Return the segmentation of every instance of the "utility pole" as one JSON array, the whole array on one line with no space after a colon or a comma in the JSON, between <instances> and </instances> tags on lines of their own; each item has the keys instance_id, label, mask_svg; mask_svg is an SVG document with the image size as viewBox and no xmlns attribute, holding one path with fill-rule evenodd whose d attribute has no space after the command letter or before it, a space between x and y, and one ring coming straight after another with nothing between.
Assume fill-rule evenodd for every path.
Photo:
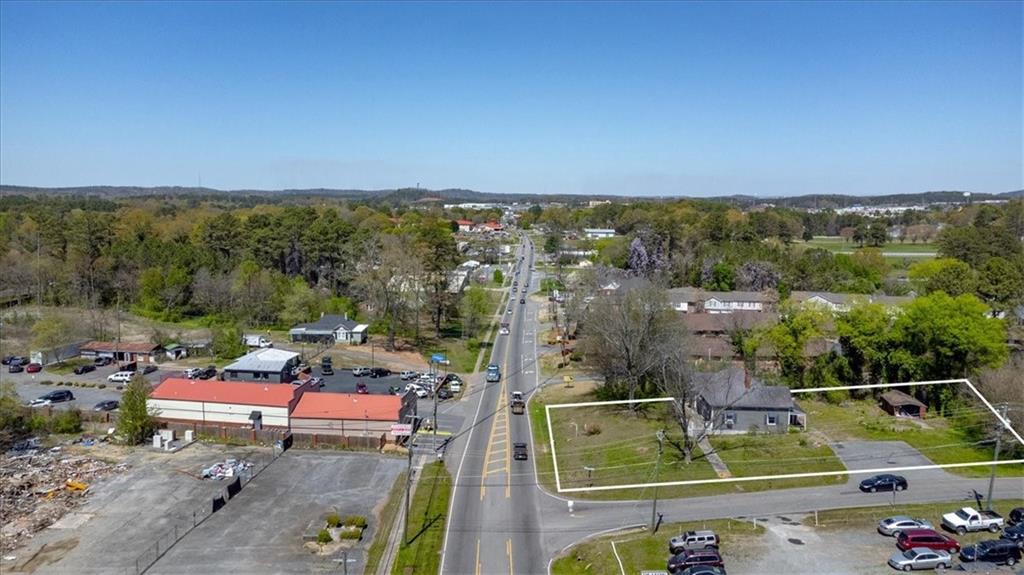
<instances>
[{"instance_id":1,"label":"utility pole","mask_svg":"<svg viewBox=\"0 0 1024 575\"><path fill-rule=\"evenodd\" d=\"M665 438L665 434L663 430L659 430L656 435L658 442L658 454L654 476L655 485L653 489L653 499L651 525L651 532L654 533L657 528L657 515L658 489L657 484L663 450L663 443Z\"/></svg>"},{"instance_id":2,"label":"utility pole","mask_svg":"<svg viewBox=\"0 0 1024 575\"><path fill-rule=\"evenodd\" d=\"M411 490L413 469L412 468L412 458L413 444L417 425L417 416L411 417L412 430L408 438L407 448L408 456L406 486L404 518L403 525L403 543L408 544L409 521L410 513Z\"/></svg>"},{"instance_id":3,"label":"utility pole","mask_svg":"<svg viewBox=\"0 0 1024 575\"><path fill-rule=\"evenodd\" d=\"M992 497L998 459L1000 454L1003 429L1008 422L1007 417L1007 404L1003 403L1000 407L1000 411L1001 419L999 423L999 427L997 432L993 463L991 469L987 495L987 510L992 511Z\"/></svg>"},{"instance_id":4,"label":"utility pole","mask_svg":"<svg viewBox=\"0 0 1024 575\"><path fill-rule=\"evenodd\" d=\"M432 384L431 382L433 401L433 414L431 422L432 434L432 447L436 452L437 448L436 438L437 440L437 429L438 425L437 418L437 396L440 386L437 380L439 374L437 372L436 363L432 361L431 366Z\"/></svg>"}]
</instances>

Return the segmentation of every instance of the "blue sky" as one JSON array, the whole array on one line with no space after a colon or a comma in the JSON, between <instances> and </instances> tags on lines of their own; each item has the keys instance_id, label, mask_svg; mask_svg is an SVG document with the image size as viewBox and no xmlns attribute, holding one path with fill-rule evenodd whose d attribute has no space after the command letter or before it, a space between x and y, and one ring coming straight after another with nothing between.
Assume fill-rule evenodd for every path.
<instances>
[{"instance_id":1,"label":"blue sky","mask_svg":"<svg viewBox=\"0 0 1024 575\"><path fill-rule=\"evenodd\" d=\"M495 192L679 195L846 193L877 194L953 189L996 193L1024 187L1022 92L1022 2L918 3L410 3L0 3L0 183L26 185L196 185L228 189L325 188L462 187Z\"/></svg>"}]
</instances>

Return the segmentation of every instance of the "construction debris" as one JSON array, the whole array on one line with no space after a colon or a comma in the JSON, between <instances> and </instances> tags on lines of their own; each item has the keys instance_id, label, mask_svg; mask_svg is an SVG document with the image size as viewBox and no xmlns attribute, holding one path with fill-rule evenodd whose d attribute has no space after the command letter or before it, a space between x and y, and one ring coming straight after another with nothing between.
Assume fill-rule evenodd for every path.
<instances>
[{"instance_id":1,"label":"construction debris","mask_svg":"<svg viewBox=\"0 0 1024 575\"><path fill-rule=\"evenodd\" d=\"M227 459L223 462L219 462L209 467L202 470L201 477L204 479L215 479L220 480L237 476L252 468L252 464L243 460L239 461L235 459Z\"/></svg>"},{"instance_id":2,"label":"construction debris","mask_svg":"<svg viewBox=\"0 0 1024 575\"><path fill-rule=\"evenodd\" d=\"M18 455L0 457L0 546L0 550L5 552L14 549L24 540L55 522L70 510L84 502L90 484L106 476L124 471L129 467L125 464L112 464L86 456L70 457L58 451L29 448Z\"/></svg>"}]
</instances>

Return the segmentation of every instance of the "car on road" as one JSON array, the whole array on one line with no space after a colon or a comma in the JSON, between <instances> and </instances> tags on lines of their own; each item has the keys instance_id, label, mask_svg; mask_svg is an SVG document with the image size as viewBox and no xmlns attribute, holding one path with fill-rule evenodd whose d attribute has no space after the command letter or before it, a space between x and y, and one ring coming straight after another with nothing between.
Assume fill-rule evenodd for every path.
<instances>
[{"instance_id":1,"label":"car on road","mask_svg":"<svg viewBox=\"0 0 1024 575\"><path fill-rule=\"evenodd\" d=\"M861 491L869 492L886 491L901 491L908 488L908 483L905 477L891 474L882 474L870 477L860 482L859 487Z\"/></svg>"},{"instance_id":2,"label":"car on road","mask_svg":"<svg viewBox=\"0 0 1024 575\"><path fill-rule=\"evenodd\" d=\"M509 307L506 312L508 314L512 314L513 311L511 307Z\"/></svg>"},{"instance_id":3,"label":"car on road","mask_svg":"<svg viewBox=\"0 0 1024 575\"><path fill-rule=\"evenodd\" d=\"M89 372L95 371L96 368L95 365L86 364L77 366L73 369L73 373L77 375L82 375Z\"/></svg>"},{"instance_id":4,"label":"car on road","mask_svg":"<svg viewBox=\"0 0 1024 575\"><path fill-rule=\"evenodd\" d=\"M352 369L352 375L359 377L364 377L370 375L371 369L368 367L356 367Z\"/></svg>"},{"instance_id":5,"label":"car on road","mask_svg":"<svg viewBox=\"0 0 1024 575\"><path fill-rule=\"evenodd\" d=\"M327 376L334 375L333 365L330 363L326 363L321 365L321 374Z\"/></svg>"},{"instance_id":6,"label":"car on road","mask_svg":"<svg viewBox=\"0 0 1024 575\"><path fill-rule=\"evenodd\" d=\"M386 377L391 375L391 370L386 368L380 367L371 368L370 373L367 375L371 378L375 378Z\"/></svg>"},{"instance_id":7,"label":"car on road","mask_svg":"<svg viewBox=\"0 0 1024 575\"><path fill-rule=\"evenodd\" d=\"M38 373L42 371L43 367L40 363L30 363L25 366L25 371L28 373Z\"/></svg>"},{"instance_id":8,"label":"car on road","mask_svg":"<svg viewBox=\"0 0 1024 575\"><path fill-rule=\"evenodd\" d=\"M113 363L113 359L109 357L98 357L94 359L94 366L101 367L110 365Z\"/></svg>"},{"instance_id":9,"label":"car on road","mask_svg":"<svg viewBox=\"0 0 1024 575\"><path fill-rule=\"evenodd\" d=\"M419 373L415 371L408 370L402 371L399 375L401 380L405 381L406 380L411 380L417 378L419 375Z\"/></svg>"},{"instance_id":10,"label":"car on road","mask_svg":"<svg viewBox=\"0 0 1024 575\"><path fill-rule=\"evenodd\" d=\"M107 377L107 381L111 383L128 383L132 378L135 372L127 371L120 371L112 374Z\"/></svg>"},{"instance_id":11,"label":"car on road","mask_svg":"<svg viewBox=\"0 0 1024 575\"><path fill-rule=\"evenodd\" d=\"M1024 548L1024 523L1015 523L1017 524L1005 528L1000 536L1001 539L1009 540L1015 542L1019 547Z\"/></svg>"},{"instance_id":12,"label":"car on road","mask_svg":"<svg viewBox=\"0 0 1024 575\"><path fill-rule=\"evenodd\" d=\"M312 377L307 380L307 383L314 388L321 388L325 386L325 383L323 379L319 377Z\"/></svg>"},{"instance_id":13,"label":"car on road","mask_svg":"<svg viewBox=\"0 0 1024 575\"><path fill-rule=\"evenodd\" d=\"M984 510L980 511L970 507L965 507L953 512L942 515L942 526L963 536L965 533L986 530L995 533L1001 529L1005 522L1001 515L994 511Z\"/></svg>"},{"instance_id":14,"label":"car on road","mask_svg":"<svg viewBox=\"0 0 1024 575\"><path fill-rule=\"evenodd\" d=\"M94 406L93 410L98 412L107 411L111 411L119 409L119 401L115 400L106 400L98 403Z\"/></svg>"},{"instance_id":15,"label":"car on road","mask_svg":"<svg viewBox=\"0 0 1024 575\"><path fill-rule=\"evenodd\" d=\"M511 291L513 292L511 293L517 293L518 289L517 287L513 286Z\"/></svg>"},{"instance_id":16,"label":"car on road","mask_svg":"<svg viewBox=\"0 0 1024 575\"><path fill-rule=\"evenodd\" d=\"M56 390L43 395L29 403L30 407L44 406L68 401L73 401L75 398L72 392L67 390Z\"/></svg>"},{"instance_id":17,"label":"car on road","mask_svg":"<svg viewBox=\"0 0 1024 575\"><path fill-rule=\"evenodd\" d=\"M880 521L877 529L879 533L883 535L897 537L904 531L911 529L932 529L934 526L928 521L924 519L917 519L902 515L899 515L886 518Z\"/></svg>"},{"instance_id":18,"label":"car on road","mask_svg":"<svg viewBox=\"0 0 1024 575\"><path fill-rule=\"evenodd\" d=\"M148 364L143 367L141 371L143 375L155 372L158 370L157 366L150 364Z\"/></svg>"},{"instance_id":19,"label":"car on road","mask_svg":"<svg viewBox=\"0 0 1024 575\"><path fill-rule=\"evenodd\" d=\"M1003 539L985 540L973 545L965 546L960 553L960 559L967 562L980 561L1012 566L1021 560L1021 550L1015 542Z\"/></svg>"},{"instance_id":20,"label":"car on road","mask_svg":"<svg viewBox=\"0 0 1024 575\"><path fill-rule=\"evenodd\" d=\"M513 443L513 459L519 461L524 461L528 459L528 451L527 444L522 442Z\"/></svg>"},{"instance_id":21,"label":"car on road","mask_svg":"<svg viewBox=\"0 0 1024 575\"><path fill-rule=\"evenodd\" d=\"M8 366L8 373L20 373L24 371L24 367L19 363L10 363Z\"/></svg>"},{"instance_id":22,"label":"car on road","mask_svg":"<svg viewBox=\"0 0 1024 575\"><path fill-rule=\"evenodd\" d=\"M914 548L927 548L935 550L943 550L952 553L958 553L961 547L958 541L944 534L938 532L930 528L922 528L918 529L907 529L901 532L896 538L896 544L898 548L905 551Z\"/></svg>"},{"instance_id":23,"label":"car on road","mask_svg":"<svg viewBox=\"0 0 1024 575\"><path fill-rule=\"evenodd\" d=\"M713 531L707 530L701 530L699 531L687 531L678 536L671 538L669 542L669 551L673 556L687 550L704 549L717 549L719 545L719 538Z\"/></svg>"},{"instance_id":24,"label":"car on road","mask_svg":"<svg viewBox=\"0 0 1024 575\"><path fill-rule=\"evenodd\" d=\"M723 567L723 561L718 551L711 549L701 549L699 550L684 551L675 555L669 559L667 566L667 570L671 573L675 574L689 567L703 565L718 567Z\"/></svg>"},{"instance_id":25,"label":"car on road","mask_svg":"<svg viewBox=\"0 0 1024 575\"><path fill-rule=\"evenodd\" d=\"M356 393L359 394L369 394L369 392L368 388L366 384L362 382L358 382L356 386Z\"/></svg>"},{"instance_id":26,"label":"car on road","mask_svg":"<svg viewBox=\"0 0 1024 575\"><path fill-rule=\"evenodd\" d=\"M951 556L947 551L924 548L914 548L904 551L898 551L893 554L887 562L892 567L899 570L906 571L925 569L940 569L951 568L952 564L952 560Z\"/></svg>"},{"instance_id":27,"label":"car on road","mask_svg":"<svg viewBox=\"0 0 1024 575\"><path fill-rule=\"evenodd\" d=\"M519 302L521 304L525 304L525 299L523 298L521 298Z\"/></svg>"},{"instance_id":28,"label":"car on road","mask_svg":"<svg viewBox=\"0 0 1024 575\"><path fill-rule=\"evenodd\" d=\"M497 382L501 381L501 372L499 366L495 364L491 364L487 366L486 375L485 380L490 383Z\"/></svg>"}]
</instances>

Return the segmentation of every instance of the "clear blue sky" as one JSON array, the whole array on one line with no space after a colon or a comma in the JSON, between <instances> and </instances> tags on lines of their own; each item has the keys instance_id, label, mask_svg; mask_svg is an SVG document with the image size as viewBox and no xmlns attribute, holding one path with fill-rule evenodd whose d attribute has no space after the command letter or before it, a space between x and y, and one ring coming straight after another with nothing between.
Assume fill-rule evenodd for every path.
<instances>
[{"instance_id":1,"label":"clear blue sky","mask_svg":"<svg viewBox=\"0 0 1024 575\"><path fill-rule=\"evenodd\" d=\"M353 3L0 3L0 182L23 185L196 185L224 188L334 187L339 188L460 187L499 192L719 195L723 194L898 193L945 189L998 192L1024 188L1022 93L1022 2L960 3L503 3L385 4Z\"/></svg>"}]
</instances>

